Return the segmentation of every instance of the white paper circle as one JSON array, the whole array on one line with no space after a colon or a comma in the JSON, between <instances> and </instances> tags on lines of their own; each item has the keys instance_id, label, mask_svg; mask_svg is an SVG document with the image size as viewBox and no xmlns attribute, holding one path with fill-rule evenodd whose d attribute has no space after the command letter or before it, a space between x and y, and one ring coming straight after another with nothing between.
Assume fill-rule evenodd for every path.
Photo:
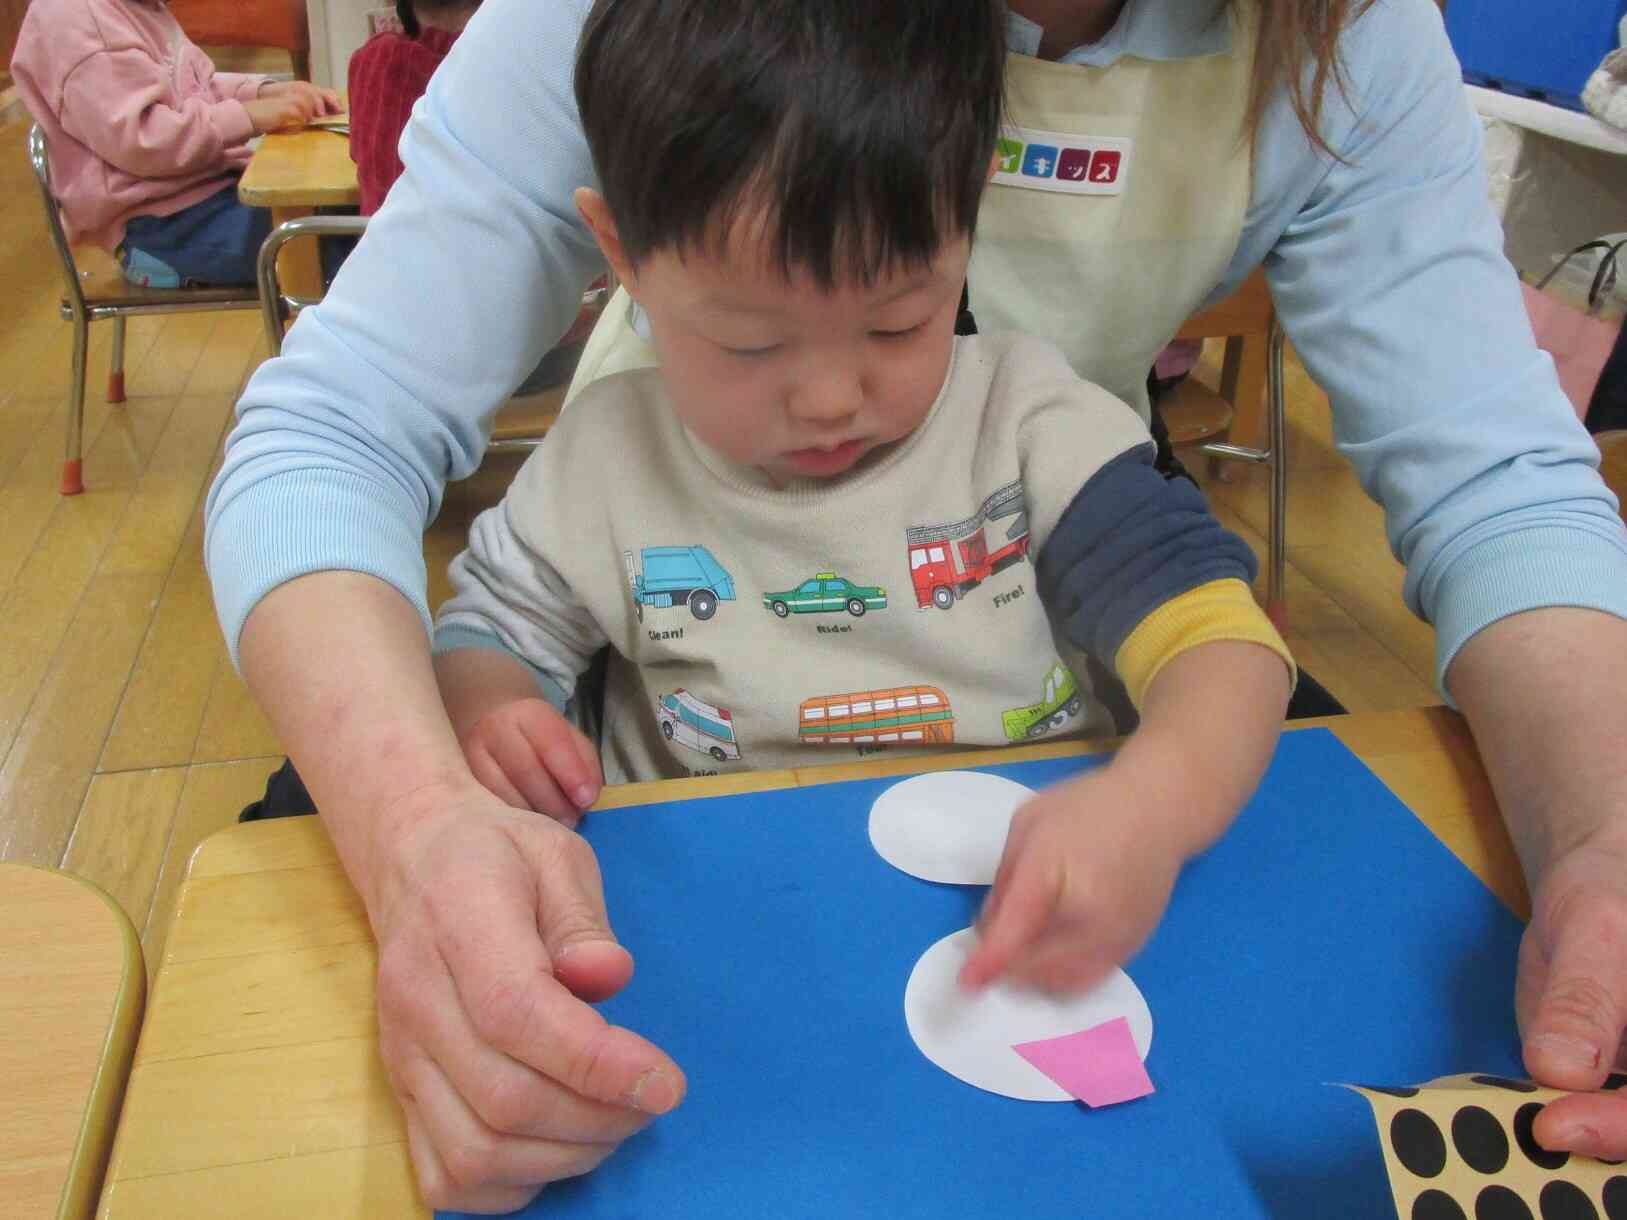
<instances>
[{"instance_id":1,"label":"white paper circle","mask_svg":"<svg viewBox=\"0 0 1627 1220\"><path fill-rule=\"evenodd\" d=\"M930 1061L948 1073L975 1087L1023 1101L1073 1101L1073 1097L1011 1048L1016 1044L1071 1035L1119 1017L1126 1018L1139 1054L1145 1060L1151 1045L1153 1028L1150 1010L1137 985L1121 970L1115 969L1095 988L1084 994L1060 997L997 983L972 993L956 982L960 970L976 943L976 932L968 927L939 941L922 955L911 974L904 996L906 1025L917 1046Z\"/></svg>"},{"instance_id":2,"label":"white paper circle","mask_svg":"<svg viewBox=\"0 0 1627 1220\"><path fill-rule=\"evenodd\" d=\"M874 847L885 860L902 871L928 881L959 884L993 884L1015 809L1033 795L1033 790L1011 780L981 772L947 771L918 775L887 788L872 805L868 831Z\"/></svg>"}]
</instances>

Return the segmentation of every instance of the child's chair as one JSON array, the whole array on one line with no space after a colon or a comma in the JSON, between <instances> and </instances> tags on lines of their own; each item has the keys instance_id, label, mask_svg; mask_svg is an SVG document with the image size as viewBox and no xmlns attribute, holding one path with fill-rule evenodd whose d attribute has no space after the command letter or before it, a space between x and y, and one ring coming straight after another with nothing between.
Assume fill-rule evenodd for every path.
<instances>
[{"instance_id":1,"label":"child's chair","mask_svg":"<svg viewBox=\"0 0 1627 1220\"><path fill-rule=\"evenodd\" d=\"M199 46L253 47L281 49L289 54L294 78L310 80L310 33L305 0L170 0L169 8L188 37Z\"/></svg>"},{"instance_id":2,"label":"child's chair","mask_svg":"<svg viewBox=\"0 0 1627 1220\"><path fill-rule=\"evenodd\" d=\"M259 302L253 286L164 289L140 287L126 282L113 260L100 251L83 250L86 266L82 267L66 237L58 201L51 188L45 133L36 124L29 133L29 157L41 194L51 239L61 266L65 290L60 305L61 317L73 323L74 333L65 458L60 488L63 496L82 493L82 441L89 324L111 318L114 324L107 402L115 404L125 402L124 349L126 317L137 314L162 314L224 309L253 309Z\"/></svg>"},{"instance_id":3,"label":"child's chair","mask_svg":"<svg viewBox=\"0 0 1627 1220\"><path fill-rule=\"evenodd\" d=\"M280 353L286 326L302 308L315 304L315 300L285 293L279 276L278 255L286 243L298 239L319 239L323 237L359 237L365 230L368 218L357 216L315 215L288 220L274 228L263 244L258 259L260 301L268 348L273 357ZM488 451L536 447L558 416L560 401L572 375L577 352L562 347L549 354L570 354L571 360L557 363L558 389L513 400L498 412L487 447ZM582 307L589 311L601 310L613 291L614 285L591 288L583 296Z\"/></svg>"},{"instance_id":4,"label":"child's chair","mask_svg":"<svg viewBox=\"0 0 1627 1220\"><path fill-rule=\"evenodd\" d=\"M1283 622L1287 488L1285 401L1283 378L1283 335L1263 272L1257 270L1228 297L1190 317L1177 332L1176 339L1225 338L1226 344L1218 396L1190 375L1159 404L1174 445L1217 434L1226 438L1202 444L1201 451L1214 460L1239 460L1268 466L1271 475L1268 498L1266 611L1280 628ZM1263 426L1258 413L1264 404L1265 448L1233 443L1229 437L1256 438Z\"/></svg>"}]
</instances>

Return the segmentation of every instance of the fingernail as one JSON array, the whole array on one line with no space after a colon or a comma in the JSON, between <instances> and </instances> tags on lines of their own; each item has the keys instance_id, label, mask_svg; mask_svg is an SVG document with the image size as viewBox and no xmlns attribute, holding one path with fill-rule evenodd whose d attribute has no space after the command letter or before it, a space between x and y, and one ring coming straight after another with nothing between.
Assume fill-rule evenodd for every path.
<instances>
[{"instance_id":1,"label":"fingernail","mask_svg":"<svg viewBox=\"0 0 1627 1220\"><path fill-rule=\"evenodd\" d=\"M1534 1035L1528 1042L1528 1049L1540 1049L1560 1066L1592 1070L1598 1067L1600 1056L1599 1049L1583 1040L1569 1035L1559 1034Z\"/></svg>"},{"instance_id":2,"label":"fingernail","mask_svg":"<svg viewBox=\"0 0 1627 1220\"><path fill-rule=\"evenodd\" d=\"M584 785L575 790L575 801L578 807L584 809L593 803L595 796L594 790L588 785Z\"/></svg>"},{"instance_id":3,"label":"fingernail","mask_svg":"<svg viewBox=\"0 0 1627 1220\"><path fill-rule=\"evenodd\" d=\"M1545 1141L1546 1146L1559 1150L1564 1150L1587 1156L1596 1156L1601 1146L1599 1134L1594 1128L1581 1124L1561 1125L1550 1141Z\"/></svg>"},{"instance_id":4,"label":"fingernail","mask_svg":"<svg viewBox=\"0 0 1627 1220\"><path fill-rule=\"evenodd\" d=\"M662 1068L647 1070L637 1081L626 1100L632 1107L653 1115L663 1114L671 1110L678 1100L676 1084Z\"/></svg>"}]
</instances>

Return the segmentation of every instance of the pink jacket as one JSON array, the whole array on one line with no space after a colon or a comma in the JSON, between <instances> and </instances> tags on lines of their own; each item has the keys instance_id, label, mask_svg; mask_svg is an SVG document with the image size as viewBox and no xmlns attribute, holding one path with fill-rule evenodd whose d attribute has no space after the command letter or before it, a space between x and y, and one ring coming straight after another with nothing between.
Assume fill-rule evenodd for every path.
<instances>
[{"instance_id":1,"label":"pink jacket","mask_svg":"<svg viewBox=\"0 0 1627 1220\"><path fill-rule=\"evenodd\" d=\"M26 11L10 68L22 98L48 137L53 189L61 202L69 240L115 248L131 215L170 215L222 189L248 163L253 126L242 103L255 97L265 77L216 72L207 56L188 39L161 0L32 0Z\"/></svg>"}]
</instances>

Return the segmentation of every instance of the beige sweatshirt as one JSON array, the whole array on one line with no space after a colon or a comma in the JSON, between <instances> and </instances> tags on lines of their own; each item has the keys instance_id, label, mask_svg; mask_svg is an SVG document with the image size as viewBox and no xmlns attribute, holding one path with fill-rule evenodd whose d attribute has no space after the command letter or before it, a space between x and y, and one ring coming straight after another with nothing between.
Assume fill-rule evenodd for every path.
<instances>
[{"instance_id":1,"label":"beige sweatshirt","mask_svg":"<svg viewBox=\"0 0 1627 1220\"><path fill-rule=\"evenodd\" d=\"M1135 545L1115 557L1113 504L1126 480L1155 501L1167 486L1150 468L1151 438L1129 406L1077 378L1054 349L1037 340L1007 335L960 338L940 397L918 431L840 478L774 487L758 472L733 465L689 434L667 404L658 369L609 376L586 390L521 470L503 503L480 516L451 572L455 593L438 616L436 648L499 646L533 666L545 694L562 704L598 648L613 648L600 743L608 782L844 761L875 750L1006 744L1053 734L1108 735L1125 728L1123 690L1110 672L1128 638L1152 612L1192 599L1201 585L1206 637L1249 638L1286 652L1246 594L1214 601L1213 588L1251 577L1247 549L1186 498L1156 533L1182 544ZM1048 608L1039 591L1054 534L1066 515L1053 584L1068 574L1096 589L1092 566L1124 575L1123 593ZM1124 625L1106 636L1079 616L1098 603ZM1174 655L1160 642L1140 670ZM1124 674L1133 690L1151 676Z\"/></svg>"}]
</instances>

